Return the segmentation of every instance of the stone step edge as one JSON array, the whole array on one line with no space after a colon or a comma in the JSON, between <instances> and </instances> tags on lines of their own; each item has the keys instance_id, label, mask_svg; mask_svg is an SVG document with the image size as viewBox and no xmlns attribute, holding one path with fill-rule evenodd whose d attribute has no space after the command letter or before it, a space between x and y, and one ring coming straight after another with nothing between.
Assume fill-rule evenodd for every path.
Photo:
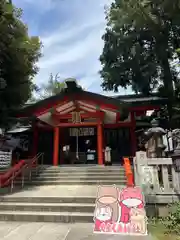
<instances>
[{"instance_id":1,"label":"stone step edge","mask_svg":"<svg viewBox=\"0 0 180 240\"><path fill-rule=\"evenodd\" d=\"M103 177L110 178L118 178L123 179L121 178L126 178L126 176L124 175L112 175L108 176L105 174L101 175L90 175L92 176L86 175L70 175L72 176L66 175L68 176L64 175L31 175L31 177L42 178L64 178L62 179L69 178L90 178L88 179L97 178L105 178ZM24 178L29 178L29 176L27 175L25 175ZM19 176L19 178L22 178L22 176Z\"/></svg>"},{"instance_id":2,"label":"stone step edge","mask_svg":"<svg viewBox=\"0 0 180 240\"><path fill-rule=\"evenodd\" d=\"M70 173L75 175L80 174L84 175L85 174L93 175L102 174L121 174L119 175L125 174L125 171L119 171L116 170L112 171L39 171L35 172L37 171L32 171L32 174L37 174L35 173L42 174L63 174L65 175L70 174Z\"/></svg>"},{"instance_id":3,"label":"stone step edge","mask_svg":"<svg viewBox=\"0 0 180 240\"><path fill-rule=\"evenodd\" d=\"M96 180L105 178L105 179L109 180L107 179L121 179L119 180L126 178L126 176L118 176L120 175L114 176L108 176L104 175L100 176L85 176L87 175L81 176L72 176L72 175L70 176L66 175L68 176L64 176L60 175L56 176L38 175L40 176L30 176L37 179L49 179L47 178L54 179L87 179L85 180L90 179L88 180L94 179ZM25 179L27 179L30 177L28 176L24 176ZM22 177L20 176L17 178L21 179Z\"/></svg>"},{"instance_id":4,"label":"stone step edge","mask_svg":"<svg viewBox=\"0 0 180 240\"><path fill-rule=\"evenodd\" d=\"M68 172L63 171L61 172L57 171L59 172L44 172L40 171L42 172L39 172L35 173L37 172L32 172L33 176L35 174L59 174L66 175L70 174L79 175L83 175L87 174L92 175L100 175L98 174L102 175L104 174L115 175L113 174L118 175L125 175L125 172L116 171L112 172L108 171L94 172L95 171L91 172L86 171L82 172L75 172L75 173L70 171Z\"/></svg>"},{"instance_id":5,"label":"stone step edge","mask_svg":"<svg viewBox=\"0 0 180 240\"><path fill-rule=\"evenodd\" d=\"M40 177L42 178L47 177L56 178L54 177L63 178L79 178L77 177L82 178L100 178L104 177L111 178L124 178L126 177L125 174L104 174L90 175L86 174L82 175L78 174L77 175L73 174L70 174L70 173L66 175L64 174L36 174L38 175L34 174L30 175L33 177ZM28 175L24 175L24 177L29 177ZM19 177L21 177L20 175Z\"/></svg>"},{"instance_id":6,"label":"stone step edge","mask_svg":"<svg viewBox=\"0 0 180 240\"><path fill-rule=\"evenodd\" d=\"M75 169L69 170L67 171L63 169L59 170L60 171L56 170L53 170L49 171L45 170L41 170L39 171L38 169L38 172L47 173L74 173L72 172L81 173L88 173L86 172L91 173L123 173L126 171L117 169L111 170L100 169L98 170L84 170L78 171ZM36 172L35 170L31 172Z\"/></svg>"},{"instance_id":7,"label":"stone step edge","mask_svg":"<svg viewBox=\"0 0 180 240\"><path fill-rule=\"evenodd\" d=\"M95 213L83 212L57 212L59 213L55 212L50 212L46 211L48 212L36 211L37 212L29 211L0 211L0 216L5 215L13 215L13 216L15 215L24 216L22 215L27 216L86 216L84 217L88 216L93 218L94 214Z\"/></svg>"},{"instance_id":8,"label":"stone step edge","mask_svg":"<svg viewBox=\"0 0 180 240\"><path fill-rule=\"evenodd\" d=\"M74 170L79 171L123 171L125 170L124 167L114 167L110 168L106 167L96 168L79 168L81 167L76 168L60 167L58 168L38 168L38 170L43 171L62 171L60 170L66 171L70 171ZM35 170L34 168L33 170Z\"/></svg>"},{"instance_id":9,"label":"stone step edge","mask_svg":"<svg viewBox=\"0 0 180 240\"><path fill-rule=\"evenodd\" d=\"M95 207L95 202L94 204L92 203L40 203L32 202L34 203L26 202L0 202L0 207L5 206L10 206L14 207L19 206L28 206L32 207L36 206L43 207L63 207L61 206L66 207Z\"/></svg>"},{"instance_id":10,"label":"stone step edge","mask_svg":"<svg viewBox=\"0 0 180 240\"><path fill-rule=\"evenodd\" d=\"M43 203L44 198L45 199L48 200L48 203L57 203L53 201L59 201L66 200L68 204L69 203L72 203L68 201L78 200L79 199L86 202L88 200L86 199L91 200L95 202L96 198L96 193L95 196L49 196L33 196L35 197L22 196L16 197L18 196L8 196L0 197L0 202L3 203L12 203L17 202L25 203L27 202L24 202L29 200L33 201L33 203ZM39 201L39 198L41 202L38 201L37 200L38 199ZM64 203L62 202L56 202L59 203ZM36 199L37 202L34 202ZM82 204L82 203L83 202L79 203ZM47 203L46 201L45 203ZM75 201L74 203L76 203Z\"/></svg>"},{"instance_id":11,"label":"stone step edge","mask_svg":"<svg viewBox=\"0 0 180 240\"><path fill-rule=\"evenodd\" d=\"M28 201L32 201L34 203L65 203L65 201L67 201L66 203L72 203L69 201L74 201L74 203L79 203L81 204L90 200L90 201L95 203L96 199L96 194L93 196L57 196L34 196L30 197L26 196L4 196L0 197L0 202L3 203L7 203L5 202L12 203L18 202L25 203ZM77 200L82 200L81 202L77 202ZM42 202L39 202L40 201ZM43 202L44 201L46 202ZM88 203L89 205L89 202Z\"/></svg>"},{"instance_id":12,"label":"stone step edge","mask_svg":"<svg viewBox=\"0 0 180 240\"><path fill-rule=\"evenodd\" d=\"M124 166L110 166L94 167L81 167L83 166L79 167L67 167L59 166L61 167L48 168L38 167L38 169L47 170L58 170L62 169L69 170L75 169L84 170L105 170L103 169L107 170L111 170L124 169Z\"/></svg>"},{"instance_id":13,"label":"stone step edge","mask_svg":"<svg viewBox=\"0 0 180 240\"><path fill-rule=\"evenodd\" d=\"M87 184L92 186L107 185L114 185L112 184L119 185L121 187L127 186L126 185L126 181L103 181L103 180L99 182L100 181L85 181L87 182L81 181L83 182L73 181L70 182L64 181L46 181L41 180L43 181L24 181L24 186L42 186L73 186L78 184L79 182L79 185L83 186L87 185ZM15 187L21 187L22 185L21 181L14 181Z\"/></svg>"},{"instance_id":14,"label":"stone step edge","mask_svg":"<svg viewBox=\"0 0 180 240\"><path fill-rule=\"evenodd\" d=\"M107 169L124 168L124 166L119 164L120 165L116 165L112 164L111 166L105 166L104 164L102 165L93 165L83 164L85 165L81 164L76 164L78 165L74 164L73 165L71 164L67 165L63 164L59 164L61 165L55 166L39 165L38 167L42 169L58 169L62 168L67 169L77 169L75 168L79 169L77 168L82 169L102 169L106 168Z\"/></svg>"},{"instance_id":15,"label":"stone step edge","mask_svg":"<svg viewBox=\"0 0 180 240\"><path fill-rule=\"evenodd\" d=\"M64 181L55 180L57 181L48 180L50 181L41 180L37 181L33 180L32 181L26 180L24 182L24 186L29 185L33 185L33 183L36 187L36 185L49 186L55 186L60 185L58 186L65 185L77 185L79 182L79 185L83 186L86 185L96 186L101 185L112 185L114 184L122 186L126 185L126 181L124 180L111 180L107 181L103 180L90 181L86 180L80 181L72 180L74 181L69 181L63 180ZM13 183L16 184L19 186L22 186L22 182L17 180Z\"/></svg>"},{"instance_id":16,"label":"stone step edge","mask_svg":"<svg viewBox=\"0 0 180 240\"><path fill-rule=\"evenodd\" d=\"M43 179L39 180L37 179L33 179L31 180L25 179L25 182L29 182L33 183L38 182L46 182L44 183L48 182L55 183L60 182L58 183L65 182L69 183L74 182L72 183L76 182L79 183L84 182L82 183L88 182L86 183L91 182L96 183L100 182L104 182L104 183L108 182L112 182L112 185L114 181L116 183L121 182L126 182L126 179L120 179L116 180L112 179L111 181L111 179L105 180L98 180L100 179L94 180L85 179L83 180L78 179L75 181L76 180L61 179L63 180L58 179L54 180L48 180L50 181ZM21 179L17 179L17 180L14 181L16 182L20 182L21 184Z\"/></svg>"}]
</instances>

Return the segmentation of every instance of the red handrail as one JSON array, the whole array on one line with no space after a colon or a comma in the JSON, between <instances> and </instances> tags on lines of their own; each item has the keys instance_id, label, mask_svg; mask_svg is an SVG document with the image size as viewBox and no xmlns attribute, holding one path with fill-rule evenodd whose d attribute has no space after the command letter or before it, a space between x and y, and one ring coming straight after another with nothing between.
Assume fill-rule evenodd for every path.
<instances>
[{"instance_id":1,"label":"red handrail","mask_svg":"<svg viewBox=\"0 0 180 240\"><path fill-rule=\"evenodd\" d=\"M132 170L129 158L124 158L124 165L125 171L127 182L127 186L129 187L133 187L134 185L134 179Z\"/></svg>"},{"instance_id":2,"label":"red handrail","mask_svg":"<svg viewBox=\"0 0 180 240\"><path fill-rule=\"evenodd\" d=\"M21 174L22 170L22 167L25 166L26 163L25 160L21 160L6 172L4 174L0 175L0 186L3 187L8 186L10 183L12 179L14 179Z\"/></svg>"},{"instance_id":3,"label":"red handrail","mask_svg":"<svg viewBox=\"0 0 180 240\"><path fill-rule=\"evenodd\" d=\"M1 175L0 176L0 188L5 187L7 186L19 176L21 175L24 168L30 168L30 169L34 167L35 166L37 166L37 162L40 156L42 156L41 152L40 154L36 155L36 156L29 159L23 160L21 160L16 164L12 167L6 172Z\"/></svg>"}]
</instances>

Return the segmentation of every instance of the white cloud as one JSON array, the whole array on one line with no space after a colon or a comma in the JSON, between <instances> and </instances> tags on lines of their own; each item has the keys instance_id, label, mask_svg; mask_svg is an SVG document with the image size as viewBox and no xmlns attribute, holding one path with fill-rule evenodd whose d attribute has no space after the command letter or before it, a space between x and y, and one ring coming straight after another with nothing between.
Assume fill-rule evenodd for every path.
<instances>
[{"instance_id":1,"label":"white cloud","mask_svg":"<svg viewBox=\"0 0 180 240\"><path fill-rule=\"evenodd\" d=\"M40 69L40 71L36 79L38 83L46 81L48 78L48 74L52 72L52 73L56 74L58 72L62 78L65 77L74 77L79 78L80 84L87 89L91 86L92 82L94 84L100 85L100 78L98 72L100 69L100 63L98 59L101 53L103 46L103 42L101 39L105 27L104 4L110 0L97 1L99 0L90 0L92 1L87 1L88 5L84 5L84 7L78 8L80 1L76 1L77 5L73 6L75 10L73 13L72 18L63 25L61 24L55 31L50 34L46 33L45 35L41 37L43 45L43 56L40 60L38 65Z\"/></svg>"},{"instance_id":2,"label":"white cloud","mask_svg":"<svg viewBox=\"0 0 180 240\"><path fill-rule=\"evenodd\" d=\"M46 20L43 26L43 32L41 28L39 30L43 45L43 55L38 64L40 70L35 79L36 83L40 84L47 81L50 73L54 74L59 73L61 78L74 77L77 79L82 86L90 91L97 91L102 93L102 89L100 88L101 80L98 73L101 68L99 57L103 48L103 42L101 37L104 32L106 21L105 23L104 6L112 2L112 0L34 0L20 0L24 3L32 6L41 13L48 12L44 15L48 15L48 23ZM52 22L56 22L56 27L51 30ZM104 93L110 95L113 93ZM54 11L58 12L58 16ZM36 25L36 31L38 28Z\"/></svg>"},{"instance_id":3,"label":"white cloud","mask_svg":"<svg viewBox=\"0 0 180 240\"><path fill-rule=\"evenodd\" d=\"M71 36L68 31L66 35L66 31L63 32L64 39L62 38L61 38L61 34L57 37L52 38L52 40L53 44L50 43L49 39L42 39L44 46L45 50L44 51L44 61L43 58L40 62L40 67L45 68L49 68L54 65L61 64L65 64L75 62L81 60L79 59L84 59L86 60L87 58L92 56L92 53L99 53L102 48L102 42L100 39L100 35L99 28L95 28L89 35L82 37L81 41L73 42L73 37L74 29L71 30ZM69 39L71 39L70 43L66 45L62 45ZM78 32L82 35L81 31ZM61 39L61 40L58 41L58 39ZM69 34L69 38L67 37ZM53 51L52 53L52 49L53 47ZM97 57L98 59L98 54Z\"/></svg>"},{"instance_id":4,"label":"white cloud","mask_svg":"<svg viewBox=\"0 0 180 240\"><path fill-rule=\"evenodd\" d=\"M38 9L39 13L41 13L39 12L43 13L50 10L51 9L53 9L55 7L56 3L54 0L21 0L22 4L24 5L28 5L37 9Z\"/></svg>"}]
</instances>

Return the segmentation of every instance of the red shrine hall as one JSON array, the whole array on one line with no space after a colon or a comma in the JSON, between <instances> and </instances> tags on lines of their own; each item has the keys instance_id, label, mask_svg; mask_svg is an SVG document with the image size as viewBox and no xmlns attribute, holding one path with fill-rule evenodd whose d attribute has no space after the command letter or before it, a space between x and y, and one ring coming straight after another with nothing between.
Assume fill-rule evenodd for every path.
<instances>
[{"instance_id":1,"label":"red shrine hall","mask_svg":"<svg viewBox=\"0 0 180 240\"><path fill-rule=\"evenodd\" d=\"M77 84L67 84L67 88L63 92L51 97L33 104L28 105L21 109L16 115L17 118L33 118L33 126L30 132L30 151L33 156L40 152L44 152L44 164L53 165L80 163L91 163L100 165L104 164L104 149L108 146L111 150L111 158L112 164L123 164L122 158L125 156L134 156L137 146L137 139L136 132L139 128L143 128L147 127L147 122L142 120L146 115L147 111L159 109L162 104L165 104L165 100L156 96L148 97L144 97L140 95L130 95L110 97L82 90ZM68 148L68 159L66 155Z\"/></svg>"}]
</instances>

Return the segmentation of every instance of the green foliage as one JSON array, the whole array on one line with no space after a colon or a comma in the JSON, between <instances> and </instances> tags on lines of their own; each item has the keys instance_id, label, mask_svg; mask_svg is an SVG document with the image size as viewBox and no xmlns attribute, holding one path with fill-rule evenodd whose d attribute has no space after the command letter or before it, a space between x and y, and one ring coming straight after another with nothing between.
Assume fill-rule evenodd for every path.
<instances>
[{"instance_id":1,"label":"green foliage","mask_svg":"<svg viewBox=\"0 0 180 240\"><path fill-rule=\"evenodd\" d=\"M164 225L166 229L167 234L172 233L176 233L174 234L180 235L180 201L169 205L169 215L165 218L162 220L162 222Z\"/></svg>"},{"instance_id":2,"label":"green foliage","mask_svg":"<svg viewBox=\"0 0 180 240\"><path fill-rule=\"evenodd\" d=\"M31 96L32 90L34 89L34 85L32 81L38 70L36 63L41 55L41 45L40 41L38 37L29 37L28 32L27 26L21 21L22 10L17 8L11 4L6 3L6 0L1 0L0 3L0 60L1 65L0 74L0 116L1 114L0 123L1 126L7 123L7 118L10 114L12 110L24 104Z\"/></svg>"},{"instance_id":3,"label":"green foliage","mask_svg":"<svg viewBox=\"0 0 180 240\"><path fill-rule=\"evenodd\" d=\"M65 87L65 83L64 81L60 81L59 78L58 74L57 73L54 77L53 74L50 74L50 76L48 82L41 85L38 91L38 92L37 96L38 95L36 100L39 100L47 98L55 95L61 92Z\"/></svg>"},{"instance_id":4,"label":"green foliage","mask_svg":"<svg viewBox=\"0 0 180 240\"><path fill-rule=\"evenodd\" d=\"M115 0L106 12L107 26L105 34L103 35L104 45L103 53L101 54L100 59L102 65L101 76L103 80L102 86L104 90L111 90L118 91L118 87L126 88L130 85L136 93L140 92L147 95L153 91L159 89L163 96L169 97L169 99L174 98L173 83L179 84L177 69L171 66L170 62L177 58L179 59L180 55L177 49L180 48L180 20L179 16L180 8L180 0L168 1L170 0Z\"/></svg>"}]
</instances>

